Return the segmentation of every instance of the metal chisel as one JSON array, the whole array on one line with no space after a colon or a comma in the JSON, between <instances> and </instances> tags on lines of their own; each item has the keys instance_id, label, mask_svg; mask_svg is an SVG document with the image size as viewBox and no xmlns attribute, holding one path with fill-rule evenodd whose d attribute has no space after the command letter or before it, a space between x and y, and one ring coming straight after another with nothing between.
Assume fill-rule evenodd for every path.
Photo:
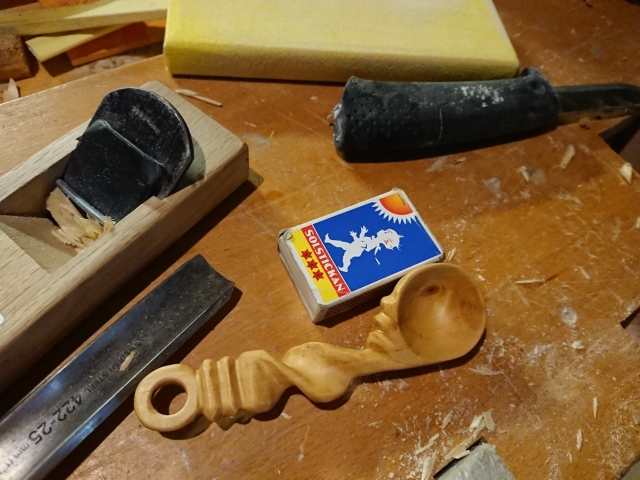
<instances>
[{"instance_id":1,"label":"metal chisel","mask_svg":"<svg viewBox=\"0 0 640 480\"><path fill-rule=\"evenodd\" d=\"M341 102L334 110L334 142L337 149L346 154L353 152L390 152L406 150L415 150L474 141L501 139L511 135L554 129L558 124L574 122L583 118L600 119L632 114L640 112L640 87L627 84L611 84L572 86L554 88L538 70L529 67L523 71L521 76L513 79L467 82L417 83L383 82L364 80L353 77L346 83Z\"/></svg>"},{"instance_id":2,"label":"metal chisel","mask_svg":"<svg viewBox=\"0 0 640 480\"><path fill-rule=\"evenodd\" d=\"M200 327L230 299L234 284L215 271L199 254L187 262L101 334L74 358L36 388L0 421L0 479L22 480L42 478L126 399L133 393L140 380L150 372L160 366Z\"/></svg>"}]
</instances>

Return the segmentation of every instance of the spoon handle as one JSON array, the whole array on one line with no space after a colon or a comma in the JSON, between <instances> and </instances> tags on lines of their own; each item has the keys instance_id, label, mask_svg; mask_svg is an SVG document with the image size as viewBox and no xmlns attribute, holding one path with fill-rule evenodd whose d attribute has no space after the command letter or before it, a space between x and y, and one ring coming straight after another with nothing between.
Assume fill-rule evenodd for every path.
<instances>
[{"instance_id":1,"label":"spoon handle","mask_svg":"<svg viewBox=\"0 0 640 480\"><path fill-rule=\"evenodd\" d=\"M172 431L186 426L202 413L212 422L226 417L232 420L270 410L288 387L296 386L313 402L327 402L340 398L354 378L365 375L438 363L465 355L479 342L486 324L486 312L481 294L471 278L460 268L452 265L440 264L424 266L414 270L400 280L391 294L381 300L381 310L374 318L375 329L367 337L366 348L362 350L347 349L324 343L310 342L289 349L279 361L263 350L244 352L235 361L226 356L217 362L206 359L197 371L185 365L171 365L156 370L143 379L136 390L134 401L136 414L145 426L155 431ZM181 385L187 395L186 403L179 412L169 415L160 414L152 404L153 394L162 387L171 384Z\"/></svg>"},{"instance_id":2,"label":"spoon handle","mask_svg":"<svg viewBox=\"0 0 640 480\"><path fill-rule=\"evenodd\" d=\"M143 379L137 388L134 401L135 411L142 424L150 429L158 431L172 431L186 426L201 413L212 422L224 417L236 418L268 411L273 407L287 388L297 386L307 397L316 402L326 402L340 398L355 377L381 371L407 367L370 350L350 350L323 343L313 342L294 347L287 352L280 362L263 350L245 352L235 360L225 357L217 362L205 360L197 371L185 365L169 365L156 370ZM182 410L172 415L164 415L157 412L152 403L153 394L161 387L174 383L184 388L188 397Z\"/></svg>"}]
</instances>

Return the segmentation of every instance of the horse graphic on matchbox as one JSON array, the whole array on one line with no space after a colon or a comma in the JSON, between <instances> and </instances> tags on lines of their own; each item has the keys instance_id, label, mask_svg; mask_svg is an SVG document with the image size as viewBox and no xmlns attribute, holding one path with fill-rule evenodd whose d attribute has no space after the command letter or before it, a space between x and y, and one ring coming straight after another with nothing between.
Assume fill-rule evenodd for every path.
<instances>
[{"instance_id":1,"label":"horse graphic on matchbox","mask_svg":"<svg viewBox=\"0 0 640 480\"><path fill-rule=\"evenodd\" d=\"M350 234L353 239L351 243L343 241L330 239L328 232L325 236L324 242L331 245L344 250L342 266L337 268L343 272L348 272L349 267L353 258L359 257L365 252L373 252L374 257L378 265L381 265L376 256L382 246L391 251L395 248L400 249L400 239L404 237L398 234L395 230L391 229L380 230L375 236L366 236L368 229L362 225L359 236L354 231L350 231Z\"/></svg>"}]
</instances>

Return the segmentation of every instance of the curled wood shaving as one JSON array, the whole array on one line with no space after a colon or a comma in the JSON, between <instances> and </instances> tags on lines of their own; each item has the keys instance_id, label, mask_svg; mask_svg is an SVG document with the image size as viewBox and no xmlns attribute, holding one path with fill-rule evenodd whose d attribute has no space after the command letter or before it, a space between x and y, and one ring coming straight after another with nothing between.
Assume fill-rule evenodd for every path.
<instances>
[{"instance_id":1,"label":"curled wood shaving","mask_svg":"<svg viewBox=\"0 0 640 480\"><path fill-rule=\"evenodd\" d=\"M569 143L560 163L560 168L565 169L569 164L573 158L575 154L575 149L573 145Z\"/></svg>"},{"instance_id":2,"label":"curled wood shaving","mask_svg":"<svg viewBox=\"0 0 640 480\"><path fill-rule=\"evenodd\" d=\"M594 418L597 418L598 404L598 399L599 398L595 397L593 399L593 412Z\"/></svg>"},{"instance_id":3,"label":"curled wood shaving","mask_svg":"<svg viewBox=\"0 0 640 480\"><path fill-rule=\"evenodd\" d=\"M423 466L421 476L421 480L428 480L431 476L432 475L435 462L435 458L427 456L426 455L423 459Z\"/></svg>"},{"instance_id":4,"label":"curled wood shaving","mask_svg":"<svg viewBox=\"0 0 640 480\"><path fill-rule=\"evenodd\" d=\"M474 417L469 427L468 428L469 432L472 432L477 429L483 419L483 415L482 414Z\"/></svg>"},{"instance_id":5,"label":"curled wood shaving","mask_svg":"<svg viewBox=\"0 0 640 480\"><path fill-rule=\"evenodd\" d=\"M463 443L456 446L452 449L445 455L444 459L447 460L454 458L457 459L462 458L470 453L467 449L465 444Z\"/></svg>"},{"instance_id":6,"label":"curled wood shaving","mask_svg":"<svg viewBox=\"0 0 640 480\"><path fill-rule=\"evenodd\" d=\"M426 451L432 447L435 443L435 442L440 436L441 435L437 433L431 437L426 445L418 449L413 454L418 455Z\"/></svg>"},{"instance_id":7,"label":"curled wood shaving","mask_svg":"<svg viewBox=\"0 0 640 480\"><path fill-rule=\"evenodd\" d=\"M469 427L469 431L472 432L472 436L475 437L484 429L486 425L483 413L479 415L473 418L473 420Z\"/></svg>"},{"instance_id":8,"label":"curled wood shaving","mask_svg":"<svg viewBox=\"0 0 640 480\"><path fill-rule=\"evenodd\" d=\"M486 376L496 376L501 374L503 372L497 371L493 371L487 366L479 366L481 367L473 368L469 368L469 370L477 374L483 375Z\"/></svg>"},{"instance_id":9,"label":"curled wood shaving","mask_svg":"<svg viewBox=\"0 0 640 480\"><path fill-rule=\"evenodd\" d=\"M489 431L490 432L494 432L495 430L495 424L494 419L493 419L491 410L489 410L483 413L483 414L486 427Z\"/></svg>"},{"instance_id":10,"label":"curled wood shaving","mask_svg":"<svg viewBox=\"0 0 640 480\"><path fill-rule=\"evenodd\" d=\"M292 418L291 415L290 415L283 411L281 414L282 417L288 420L290 420Z\"/></svg>"},{"instance_id":11,"label":"curled wood shaving","mask_svg":"<svg viewBox=\"0 0 640 480\"><path fill-rule=\"evenodd\" d=\"M631 164L627 162L625 162L619 169L619 170L621 174L628 184L632 184L632 180L633 168Z\"/></svg>"},{"instance_id":12,"label":"curled wood shaving","mask_svg":"<svg viewBox=\"0 0 640 480\"><path fill-rule=\"evenodd\" d=\"M451 421L452 413L454 412L449 412L445 417L443 420L441 427L441 430L443 430L448 426Z\"/></svg>"},{"instance_id":13,"label":"curled wood shaving","mask_svg":"<svg viewBox=\"0 0 640 480\"><path fill-rule=\"evenodd\" d=\"M470 454L470 452L469 450L465 450L465 451L458 453L452 457L455 459L460 459L465 457Z\"/></svg>"},{"instance_id":14,"label":"curled wood shaving","mask_svg":"<svg viewBox=\"0 0 640 480\"><path fill-rule=\"evenodd\" d=\"M527 184L529 183L530 177L527 167L523 166L521 166L518 170L521 174Z\"/></svg>"},{"instance_id":15,"label":"curled wood shaving","mask_svg":"<svg viewBox=\"0 0 640 480\"><path fill-rule=\"evenodd\" d=\"M62 242L75 248L81 250L88 246L103 234L113 228L113 222L109 217L105 217L105 224L103 227L96 219L90 218L84 218L69 199L64 195L60 189L56 188L52 192L47 199L46 206L59 228L52 232L55 237Z\"/></svg>"},{"instance_id":16,"label":"curled wood shaving","mask_svg":"<svg viewBox=\"0 0 640 480\"><path fill-rule=\"evenodd\" d=\"M194 91L186 89L175 89L174 91L182 95L197 99L204 102L215 106L222 107L222 103L201 95Z\"/></svg>"},{"instance_id":17,"label":"curled wood shaving","mask_svg":"<svg viewBox=\"0 0 640 480\"><path fill-rule=\"evenodd\" d=\"M450 262L455 256L457 249L454 247L453 249L449 251L447 256L446 260Z\"/></svg>"},{"instance_id":18,"label":"curled wood shaving","mask_svg":"<svg viewBox=\"0 0 640 480\"><path fill-rule=\"evenodd\" d=\"M580 429L578 429L576 439L576 446L578 450L580 450L582 446L583 441L582 430Z\"/></svg>"},{"instance_id":19,"label":"curled wood shaving","mask_svg":"<svg viewBox=\"0 0 640 480\"><path fill-rule=\"evenodd\" d=\"M14 80L10 78L7 89L3 95L3 103L18 99L20 96L18 88Z\"/></svg>"}]
</instances>

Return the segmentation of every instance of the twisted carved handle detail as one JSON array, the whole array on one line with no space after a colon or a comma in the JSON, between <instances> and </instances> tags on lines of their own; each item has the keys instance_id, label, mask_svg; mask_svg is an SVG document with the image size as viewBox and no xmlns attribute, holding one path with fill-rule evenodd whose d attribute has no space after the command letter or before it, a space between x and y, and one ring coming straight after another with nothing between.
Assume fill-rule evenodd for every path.
<instances>
[{"instance_id":1,"label":"twisted carved handle detail","mask_svg":"<svg viewBox=\"0 0 640 480\"><path fill-rule=\"evenodd\" d=\"M365 350L347 349L323 343L313 342L290 348L279 362L263 350L244 352L235 361L226 356L217 362L206 359L198 370L182 365L172 365L160 368L144 378L137 388L134 400L136 414L145 426L155 431L170 431L185 427L201 413L213 422L225 417L233 420L270 410L288 387L296 386L313 402L326 402L337 399L343 395L354 377L438 363L462 356L475 346L486 326L486 313L483 300L475 284L461 268L445 264L422 267L408 274L396 286L392 294L381 300L381 311L375 317L375 330L368 335ZM152 405L153 394L162 387L171 384L183 386L187 394L186 405L178 412L171 415L159 414Z\"/></svg>"}]
</instances>

